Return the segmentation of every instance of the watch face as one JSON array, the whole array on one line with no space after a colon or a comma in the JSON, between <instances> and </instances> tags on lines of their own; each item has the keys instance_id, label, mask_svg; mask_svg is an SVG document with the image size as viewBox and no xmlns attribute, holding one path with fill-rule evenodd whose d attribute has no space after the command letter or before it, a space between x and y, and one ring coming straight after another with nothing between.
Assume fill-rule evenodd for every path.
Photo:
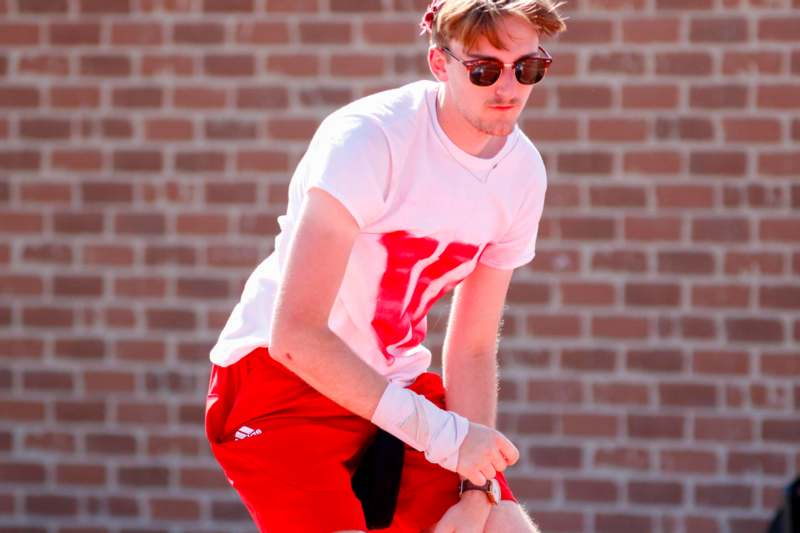
<instances>
[{"instance_id":1,"label":"watch face","mask_svg":"<svg viewBox=\"0 0 800 533\"><path fill-rule=\"evenodd\" d=\"M501 500L501 492L499 482L495 479L491 479L490 484L489 497L493 504L498 504Z\"/></svg>"}]
</instances>

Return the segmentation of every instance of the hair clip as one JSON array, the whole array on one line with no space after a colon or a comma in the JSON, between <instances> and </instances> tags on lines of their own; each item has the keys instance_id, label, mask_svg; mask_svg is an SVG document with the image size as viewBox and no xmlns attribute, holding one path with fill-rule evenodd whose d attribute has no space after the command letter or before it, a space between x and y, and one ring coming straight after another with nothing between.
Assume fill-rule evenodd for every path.
<instances>
[{"instance_id":1,"label":"hair clip","mask_svg":"<svg viewBox=\"0 0 800 533\"><path fill-rule=\"evenodd\" d=\"M432 0L421 20L420 25L421 30L420 35L424 35L426 33L432 33L433 24L436 15L444 3L445 0Z\"/></svg>"}]
</instances>

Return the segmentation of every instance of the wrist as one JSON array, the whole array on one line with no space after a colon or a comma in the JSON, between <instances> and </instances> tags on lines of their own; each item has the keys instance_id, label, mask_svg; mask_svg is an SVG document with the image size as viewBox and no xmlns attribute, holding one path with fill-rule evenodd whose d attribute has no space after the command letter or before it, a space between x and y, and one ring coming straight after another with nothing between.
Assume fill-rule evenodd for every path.
<instances>
[{"instance_id":1,"label":"wrist","mask_svg":"<svg viewBox=\"0 0 800 533\"><path fill-rule=\"evenodd\" d=\"M485 493L478 491L470 490L472 491L466 491L461 495L460 500L472 506L472 505L481 507L485 507L488 511L492 506Z\"/></svg>"}]
</instances>

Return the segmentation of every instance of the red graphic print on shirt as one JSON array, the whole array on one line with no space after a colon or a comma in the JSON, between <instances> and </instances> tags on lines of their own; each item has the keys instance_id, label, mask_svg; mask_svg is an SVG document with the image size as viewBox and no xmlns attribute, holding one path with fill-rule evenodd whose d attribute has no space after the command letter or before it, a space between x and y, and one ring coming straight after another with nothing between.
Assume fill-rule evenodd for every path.
<instances>
[{"instance_id":1,"label":"red graphic print on shirt","mask_svg":"<svg viewBox=\"0 0 800 533\"><path fill-rule=\"evenodd\" d=\"M387 251L387 265L379 286L375 314L371 323L379 339L379 343L385 358L390 361L395 359L391 349L409 348L418 345L425 337L427 326L425 318L432 305L445 293L454 287L462 279L451 279L432 297L424 295L433 282L445 276L461 265L474 259L480 249L477 245L453 242L447 245L445 249L435 261L423 269L419 276L408 304L403 306L411 282L413 268L421 261L432 257L439 246L439 242L429 237L416 237L404 231L397 231L383 235L380 241Z\"/></svg>"}]
</instances>

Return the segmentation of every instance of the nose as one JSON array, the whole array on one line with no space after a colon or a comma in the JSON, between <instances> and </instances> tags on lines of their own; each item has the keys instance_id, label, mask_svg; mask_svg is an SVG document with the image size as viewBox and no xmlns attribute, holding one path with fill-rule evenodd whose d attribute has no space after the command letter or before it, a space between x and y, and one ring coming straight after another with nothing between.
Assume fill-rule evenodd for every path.
<instances>
[{"instance_id":1,"label":"nose","mask_svg":"<svg viewBox=\"0 0 800 533\"><path fill-rule=\"evenodd\" d=\"M515 94L517 82L513 67L508 68L504 68L499 78L495 84L495 94L498 100L503 101L511 97Z\"/></svg>"}]
</instances>

